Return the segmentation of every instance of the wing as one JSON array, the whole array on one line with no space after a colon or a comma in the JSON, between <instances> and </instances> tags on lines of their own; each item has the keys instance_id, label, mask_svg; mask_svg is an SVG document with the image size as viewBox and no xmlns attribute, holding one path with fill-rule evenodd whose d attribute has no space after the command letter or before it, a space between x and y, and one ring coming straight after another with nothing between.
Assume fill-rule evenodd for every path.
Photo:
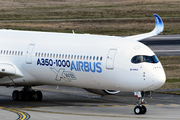
<instances>
[{"instance_id":1,"label":"wing","mask_svg":"<svg viewBox=\"0 0 180 120\"><path fill-rule=\"evenodd\" d=\"M156 23L155 26L154 30L148 33L136 35L125 37L123 38L125 39L129 39L127 40L131 39L129 40L139 41L153 36L157 35L163 31L164 29L164 25L162 19L156 14L154 14L155 22Z\"/></svg>"}]
</instances>

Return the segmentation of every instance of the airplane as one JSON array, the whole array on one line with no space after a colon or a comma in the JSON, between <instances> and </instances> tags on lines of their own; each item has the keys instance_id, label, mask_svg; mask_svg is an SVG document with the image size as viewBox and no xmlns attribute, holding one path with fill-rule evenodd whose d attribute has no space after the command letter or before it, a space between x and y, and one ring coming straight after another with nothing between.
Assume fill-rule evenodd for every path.
<instances>
[{"instance_id":1,"label":"airplane","mask_svg":"<svg viewBox=\"0 0 180 120\"><path fill-rule=\"evenodd\" d=\"M15 102L19 100L24 101L33 100L42 101L43 95L41 91L36 91L32 89L33 86L50 85L77 87L82 88L94 93L98 93L99 91L104 94L108 94L115 95L121 91L134 92L135 97L137 97L138 101L134 110L134 114L145 114L147 110L143 104L145 103L144 99L144 95L162 86L166 80L166 76L162 65L153 51L145 45L137 41L154 36L162 32L164 28L163 22L157 14L154 14L155 22L155 26L154 30L148 33L124 37L100 35L81 34L69 33L42 32L30 31L11 30L1 29L0 32L0 86L13 87L23 87L21 91L13 90L12 97Z\"/></svg>"}]
</instances>

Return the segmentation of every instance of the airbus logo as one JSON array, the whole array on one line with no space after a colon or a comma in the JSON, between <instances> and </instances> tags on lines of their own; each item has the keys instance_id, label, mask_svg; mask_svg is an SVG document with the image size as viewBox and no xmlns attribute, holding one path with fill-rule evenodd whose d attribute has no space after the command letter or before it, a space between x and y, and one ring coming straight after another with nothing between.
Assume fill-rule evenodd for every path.
<instances>
[{"instance_id":1,"label":"airbus logo","mask_svg":"<svg viewBox=\"0 0 180 120\"><path fill-rule=\"evenodd\" d=\"M62 60L58 59L54 60L52 59L38 58L37 61L37 65L44 66L49 66L53 67L56 66L54 67L66 68L64 67L70 68L71 71L78 71L87 72L91 72L96 73L94 72L101 73L102 73L101 62L96 62L80 61L76 61ZM52 70L55 71L56 71L57 74L57 70Z\"/></svg>"}]
</instances>

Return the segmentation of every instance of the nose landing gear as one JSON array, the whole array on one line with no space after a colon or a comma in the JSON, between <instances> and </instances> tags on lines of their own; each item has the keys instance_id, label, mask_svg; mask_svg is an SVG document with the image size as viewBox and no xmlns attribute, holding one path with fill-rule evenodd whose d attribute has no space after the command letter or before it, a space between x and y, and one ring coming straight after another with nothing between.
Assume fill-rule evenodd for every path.
<instances>
[{"instance_id":1,"label":"nose landing gear","mask_svg":"<svg viewBox=\"0 0 180 120\"><path fill-rule=\"evenodd\" d=\"M32 87L27 86L29 87L24 87L21 91L15 90L13 91L12 96L13 100L16 101L28 101L32 100L41 101L43 97L43 95L41 91L36 91L32 89L30 88Z\"/></svg>"},{"instance_id":2,"label":"nose landing gear","mask_svg":"<svg viewBox=\"0 0 180 120\"><path fill-rule=\"evenodd\" d=\"M137 114L145 114L147 111L146 107L143 105L139 105L141 106L136 106L134 109L134 113Z\"/></svg>"},{"instance_id":3,"label":"nose landing gear","mask_svg":"<svg viewBox=\"0 0 180 120\"><path fill-rule=\"evenodd\" d=\"M139 92L141 91L137 92L134 92L135 97L138 98L138 102L136 102L136 107L134 109L134 113L137 114L145 114L147 111L146 107L142 104L146 104L146 103L143 98L144 96L144 92Z\"/></svg>"}]
</instances>

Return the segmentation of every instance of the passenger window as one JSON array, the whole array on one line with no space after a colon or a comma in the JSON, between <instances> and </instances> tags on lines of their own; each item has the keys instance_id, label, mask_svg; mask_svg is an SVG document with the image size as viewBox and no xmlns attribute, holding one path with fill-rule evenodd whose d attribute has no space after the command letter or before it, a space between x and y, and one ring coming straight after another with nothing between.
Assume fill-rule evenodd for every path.
<instances>
[{"instance_id":1,"label":"passenger window","mask_svg":"<svg viewBox=\"0 0 180 120\"><path fill-rule=\"evenodd\" d=\"M88 60L88 56L87 55L86 60Z\"/></svg>"},{"instance_id":2,"label":"passenger window","mask_svg":"<svg viewBox=\"0 0 180 120\"><path fill-rule=\"evenodd\" d=\"M67 53L65 56L65 59L67 59Z\"/></svg>"},{"instance_id":3,"label":"passenger window","mask_svg":"<svg viewBox=\"0 0 180 120\"><path fill-rule=\"evenodd\" d=\"M64 54L63 53L62 58L64 58Z\"/></svg>"},{"instance_id":4,"label":"passenger window","mask_svg":"<svg viewBox=\"0 0 180 120\"><path fill-rule=\"evenodd\" d=\"M94 55L93 60L95 60L95 56Z\"/></svg>"},{"instance_id":5,"label":"passenger window","mask_svg":"<svg viewBox=\"0 0 180 120\"><path fill-rule=\"evenodd\" d=\"M99 57L98 56L96 60L98 61Z\"/></svg>"},{"instance_id":6,"label":"passenger window","mask_svg":"<svg viewBox=\"0 0 180 120\"><path fill-rule=\"evenodd\" d=\"M41 57L43 57L43 53L42 52Z\"/></svg>"},{"instance_id":7,"label":"passenger window","mask_svg":"<svg viewBox=\"0 0 180 120\"><path fill-rule=\"evenodd\" d=\"M92 58L92 56L90 56L90 61Z\"/></svg>"},{"instance_id":8,"label":"passenger window","mask_svg":"<svg viewBox=\"0 0 180 120\"><path fill-rule=\"evenodd\" d=\"M8 56L8 51L6 53Z\"/></svg>"},{"instance_id":9,"label":"passenger window","mask_svg":"<svg viewBox=\"0 0 180 120\"><path fill-rule=\"evenodd\" d=\"M50 59L52 56L52 52L50 55Z\"/></svg>"},{"instance_id":10,"label":"passenger window","mask_svg":"<svg viewBox=\"0 0 180 120\"><path fill-rule=\"evenodd\" d=\"M12 55L14 55L14 51L13 50Z\"/></svg>"},{"instance_id":11,"label":"passenger window","mask_svg":"<svg viewBox=\"0 0 180 120\"><path fill-rule=\"evenodd\" d=\"M15 55L17 55L17 51L15 51Z\"/></svg>"},{"instance_id":12,"label":"passenger window","mask_svg":"<svg viewBox=\"0 0 180 120\"><path fill-rule=\"evenodd\" d=\"M73 59L73 55L71 55L71 59Z\"/></svg>"},{"instance_id":13,"label":"passenger window","mask_svg":"<svg viewBox=\"0 0 180 120\"><path fill-rule=\"evenodd\" d=\"M56 54L56 58L58 58L58 54Z\"/></svg>"},{"instance_id":14,"label":"passenger window","mask_svg":"<svg viewBox=\"0 0 180 120\"><path fill-rule=\"evenodd\" d=\"M5 49L4 51L4 55L6 53Z\"/></svg>"},{"instance_id":15,"label":"passenger window","mask_svg":"<svg viewBox=\"0 0 180 120\"><path fill-rule=\"evenodd\" d=\"M100 61L102 61L102 57L101 56Z\"/></svg>"},{"instance_id":16,"label":"passenger window","mask_svg":"<svg viewBox=\"0 0 180 120\"><path fill-rule=\"evenodd\" d=\"M23 51L21 51L21 57L23 55ZM10 50L10 52L11 52L11 51Z\"/></svg>"},{"instance_id":17,"label":"passenger window","mask_svg":"<svg viewBox=\"0 0 180 120\"><path fill-rule=\"evenodd\" d=\"M40 53L39 52L38 57L40 57Z\"/></svg>"},{"instance_id":18,"label":"passenger window","mask_svg":"<svg viewBox=\"0 0 180 120\"><path fill-rule=\"evenodd\" d=\"M55 58L55 54L53 54L53 58Z\"/></svg>"},{"instance_id":19,"label":"passenger window","mask_svg":"<svg viewBox=\"0 0 180 120\"><path fill-rule=\"evenodd\" d=\"M47 57L49 57L49 53L48 52Z\"/></svg>"},{"instance_id":20,"label":"passenger window","mask_svg":"<svg viewBox=\"0 0 180 120\"><path fill-rule=\"evenodd\" d=\"M74 59L76 59L76 55L74 55Z\"/></svg>"},{"instance_id":21,"label":"passenger window","mask_svg":"<svg viewBox=\"0 0 180 120\"><path fill-rule=\"evenodd\" d=\"M70 55L68 55L68 59L70 59Z\"/></svg>"},{"instance_id":22,"label":"passenger window","mask_svg":"<svg viewBox=\"0 0 180 120\"><path fill-rule=\"evenodd\" d=\"M79 59L79 55L78 54L77 59Z\"/></svg>"},{"instance_id":23,"label":"passenger window","mask_svg":"<svg viewBox=\"0 0 180 120\"><path fill-rule=\"evenodd\" d=\"M80 60L82 60L82 56L81 55Z\"/></svg>"},{"instance_id":24,"label":"passenger window","mask_svg":"<svg viewBox=\"0 0 180 120\"><path fill-rule=\"evenodd\" d=\"M18 51L18 55L20 55L20 51Z\"/></svg>"},{"instance_id":25,"label":"passenger window","mask_svg":"<svg viewBox=\"0 0 180 120\"><path fill-rule=\"evenodd\" d=\"M3 54L3 50L1 50L1 54Z\"/></svg>"},{"instance_id":26,"label":"passenger window","mask_svg":"<svg viewBox=\"0 0 180 120\"><path fill-rule=\"evenodd\" d=\"M46 53L44 53L44 57L46 57Z\"/></svg>"},{"instance_id":27,"label":"passenger window","mask_svg":"<svg viewBox=\"0 0 180 120\"><path fill-rule=\"evenodd\" d=\"M59 54L59 58L61 58L61 54Z\"/></svg>"},{"instance_id":28,"label":"passenger window","mask_svg":"<svg viewBox=\"0 0 180 120\"><path fill-rule=\"evenodd\" d=\"M9 55L11 55L11 51L9 51Z\"/></svg>"},{"instance_id":29,"label":"passenger window","mask_svg":"<svg viewBox=\"0 0 180 120\"><path fill-rule=\"evenodd\" d=\"M83 60L85 60L85 56L84 55Z\"/></svg>"}]
</instances>

